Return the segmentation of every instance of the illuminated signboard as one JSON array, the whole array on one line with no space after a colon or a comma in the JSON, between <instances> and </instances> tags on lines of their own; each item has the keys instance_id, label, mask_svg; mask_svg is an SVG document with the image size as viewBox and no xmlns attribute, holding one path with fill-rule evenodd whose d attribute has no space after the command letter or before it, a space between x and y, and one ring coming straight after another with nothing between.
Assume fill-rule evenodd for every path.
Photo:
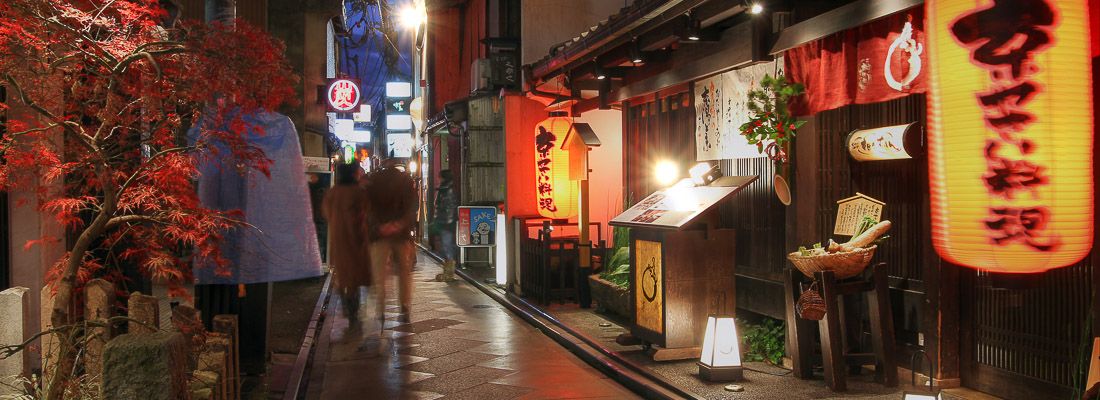
<instances>
[{"instance_id":1,"label":"illuminated signboard","mask_svg":"<svg viewBox=\"0 0 1100 400\"><path fill-rule=\"evenodd\" d=\"M361 93L359 85L357 81L349 79L332 79L326 87L326 103L330 111L339 112L348 112L358 109L361 97Z\"/></svg>"},{"instance_id":2,"label":"illuminated signboard","mask_svg":"<svg viewBox=\"0 0 1100 400\"><path fill-rule=\"evenodd\" d=\"M1001 0L990 2L931 0L926 2L928 44L932 84L929 99L929 152L933 243L940 256L954 263L993 272L1012 273L1033 273L1074 264L1090 252L1093 235L1093 119L1088 2L1084 0Z\"/></svg>"}]
</instances>

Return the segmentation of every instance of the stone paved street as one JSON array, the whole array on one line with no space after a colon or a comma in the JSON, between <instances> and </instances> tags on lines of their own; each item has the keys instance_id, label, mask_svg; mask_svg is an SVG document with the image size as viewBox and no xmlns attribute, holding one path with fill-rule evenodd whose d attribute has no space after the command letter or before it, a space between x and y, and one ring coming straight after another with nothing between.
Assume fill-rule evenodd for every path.
<instances>
[{"instance_id":1,"label":"stone paved street","mask_svg":"<svg viewBox=\"0 0 1100 400\"><path fill-rule=\"evenodd\" d=\"M413 304L408 324L397 323L399 309L393 300L389 301L383 338L379 339L377 323L364 322L362 331L348 330L348 320L341 315L337 295L330 300L328 315L315 357L308 398L313 399L600 399L631 399L637 396L592 368L544 335L465 282L439 283L432 279L441 270L437 263L420 254L414 275ZM362 321L376 321L370 315L375 307L362 308Z\"/></svg>"}]
</instances>

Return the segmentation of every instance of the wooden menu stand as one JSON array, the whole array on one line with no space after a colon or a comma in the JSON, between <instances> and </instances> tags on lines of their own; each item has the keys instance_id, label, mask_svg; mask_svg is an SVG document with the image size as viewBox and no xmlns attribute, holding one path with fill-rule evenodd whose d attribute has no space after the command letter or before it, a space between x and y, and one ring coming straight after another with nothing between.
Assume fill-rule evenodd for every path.
<instances>
[{"instance_id":1,"label":"wooden menu stand","mask_svg":"<svg viewBox=\"0 0 1100 400\"><path fill-rule=\"evenodd\" d=\"M890 387L898 386L897 367L894 350L894 330L885 263L880 263L872 267L871 279L855 278L839 282L832 271L816 272L815 277L821 288L827 311L824 320L818 321L821 343L821 355L826 383L833 391L845 391L848 365L857 366L875 363L875 381ZM802 273L791 268L786 281L788 329L790 356L794 365L793 374L802 379L813 378L812 322L798 317L794 305L800 294L799 285L804 279ZM846 353L843 328L859 325L845 325L842 309L843 295L856 295L868 292L870 324L873 351L869 353Z\"/></svg>"}]
</instances>

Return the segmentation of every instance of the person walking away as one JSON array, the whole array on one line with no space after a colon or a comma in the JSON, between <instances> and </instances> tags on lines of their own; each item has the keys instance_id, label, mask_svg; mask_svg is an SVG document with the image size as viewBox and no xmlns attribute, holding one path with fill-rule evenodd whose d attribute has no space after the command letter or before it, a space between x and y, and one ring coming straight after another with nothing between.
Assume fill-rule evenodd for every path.
<instances>
[{"instance_id":1,"label":"person walking away","mask_svg":"<svg viewBox=\"0 0 1100 400\"><path fill-rule=\"evenodd\" d=\"M357 184L358 165L339 163L336 169L336 185L328 190L324 197L322 210L328 226L328 239L331 251L329 263L333 276L332 287L341 297L345 314L349 321L349 329L354 330L359 328L360 286L371 286L372 281L368 241L367 219L370 207L367 192Z\"/></svg>"},{"instance_id":2,"label":"person walking away","mask_svg":"<svg viewBox=\"0 0 1100 400\"><path fill-rule=\"evenodd\" d=\"M415 259L415 247L412 235L412 230L416 222L419 200L415 185L410 175L396 160L390 159L383 163L380 169L370 175L368 187L368 195L371 205L368 221L371 234L370 252L376 285L378 314L378 319L384 319L385 302L388 271L398 275L399 286L400 322L408 322L411 302L411 275Z\"/></svg>"},{"instance_id":3,"label":"person walking away","mask_svg":"<svg viewBox=\"0 0 1100 400\"><path fill-rule=\"evenodd\" d=\"M444 259L443 268L443 273L437 275L435 280L446 282L453 281L457 254L457 249L455 237L455 232L457 217L457 201L453 189L453 176L450 170L443 170L440 174L441 179L434 202L433 227L437 232L441 252Z\"/></svg>"}]
</instances>

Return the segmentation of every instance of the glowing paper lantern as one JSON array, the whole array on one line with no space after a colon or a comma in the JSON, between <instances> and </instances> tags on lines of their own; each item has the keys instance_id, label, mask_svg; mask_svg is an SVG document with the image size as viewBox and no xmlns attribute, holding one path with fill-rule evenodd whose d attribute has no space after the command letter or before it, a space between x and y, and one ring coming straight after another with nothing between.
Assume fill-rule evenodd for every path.
<instances>
[{"instance_id":1,"label":"glowing paper lantern","mask_svg":"<svg viewBox=\"0 0 1100 400\"><path fill-rule=\"evenodd\" d=\"M1093 234L1093 127L1088 13L1086 0L1056 0L1024 1L928 0L925 7L932 83L929 99L929 148L932 224L934 245L940 255L953 263L995 272L1016 273L1039 272L1076 263L1090 251Z\"/></svg>"},{"instance_id":2,"label":"glowing paper lantern","mask_svg":"<svg viewBox=\"0 0 1100 400\"><path fill-rule=\"evenodd\" d=\"M730 316L723 316L709 315L707 322L700 359L698 363L700 377L708 381L728 381L741 380L743 376L742 365L740 357L739 343L734 318Z\"/></svg>"},{"instance_id":3,"label":"glowing paper lantern","mask_svg":"<svg viewBox=\"0 0 1100 400\"><path fill-rule=\"evenodd\" d=\"M538 213L544 217L558 219L570 218L577 215L579 204L579 188L577 182L570 180L570 172L569 152L561 148L561 142L565 139L572 123L566 112L551 112L549 117L538 124L535 131L535 187Z\"/></svg>"}]
</instances>

